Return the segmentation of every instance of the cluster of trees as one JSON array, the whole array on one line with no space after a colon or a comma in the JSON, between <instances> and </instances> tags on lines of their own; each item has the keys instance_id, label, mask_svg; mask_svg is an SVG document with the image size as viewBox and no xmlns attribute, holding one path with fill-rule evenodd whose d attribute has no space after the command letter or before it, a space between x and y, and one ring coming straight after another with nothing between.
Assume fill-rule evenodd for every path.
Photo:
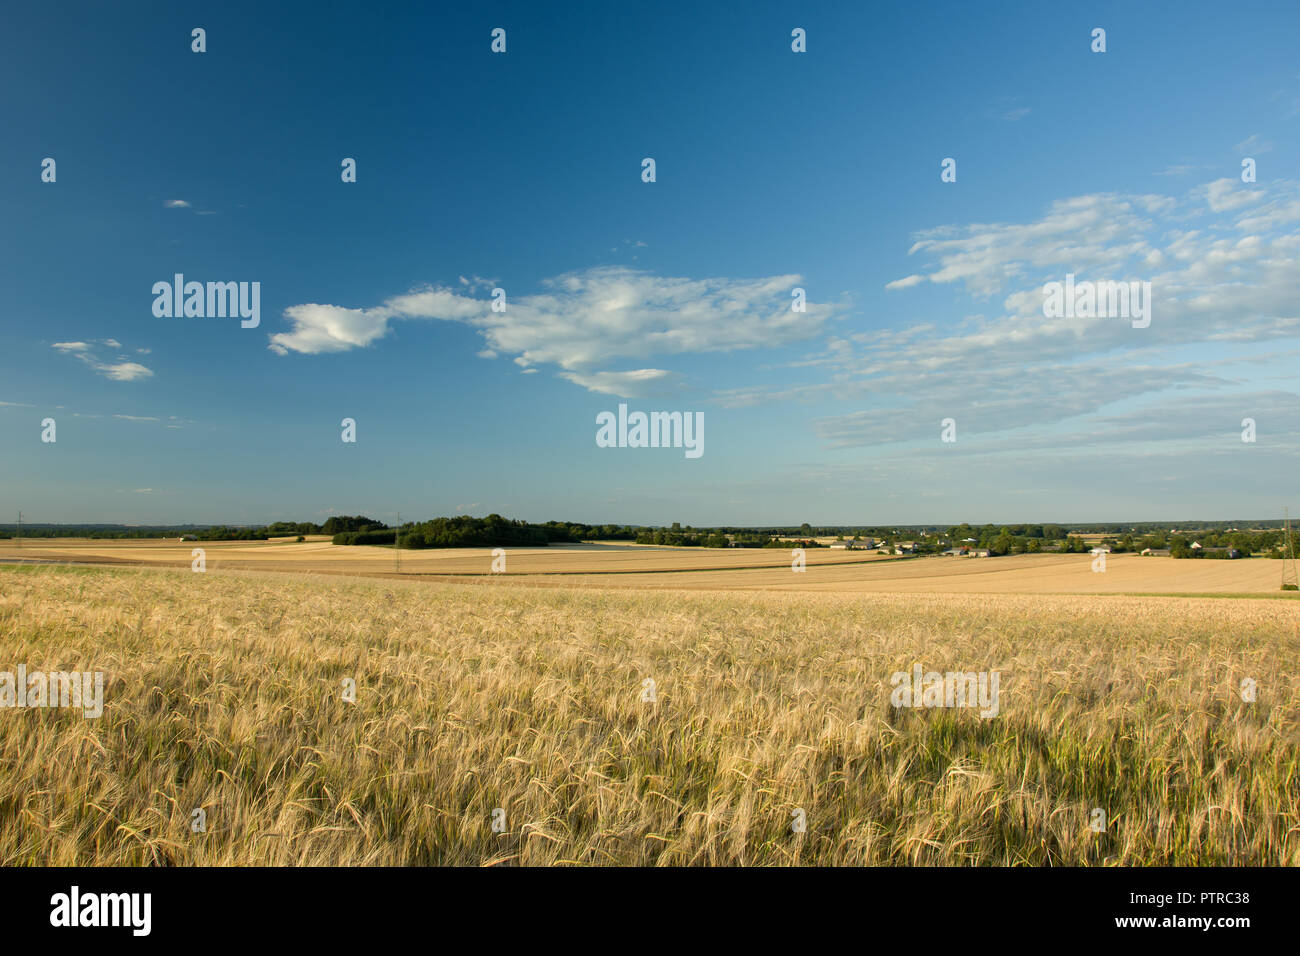
<instances>
[{"instance_id":1,"label":"cluster of trees","mask_svg":"<svg viewBox=\"0 0 1300 956\"><path fill-rule=\"evenodd\" d=\"M331 516L320 528L320 533L332 535L353 532L363 532L375 530L387 530L388 526L383 522L360 515L355 516Z\"/></svg>"},{"instance_id":2,"label":"cluster of trees","mask_svg":"<svg viewBox=\"0 0 1300 956\"><path fill-rule=\"evenodd\" d=\"M401 547L406 548L475 547L540 547L548 545L552 540L573 540L563 531L530 524L520 520L511 520L494 513L484 518L465 516L433 519L429 521L404 525L401 531Z\"/></svg>"},{"instance_id":3,"label":"cluster of trees","mask_svg":"<svg viewBox=\"0 0 1300 956\"><path fill-rule=\"evenodd\" d=\"M542 527L557 541L606 540L635 540L641 529L636 526L607 524L599 525L591 525L575 522L547 521Z\"/></svg>"},{"instance_id":4,"label":"cluster of trees","mask_svg":"<svg viewBox=\"0 0 1300 956\"><path fill-rule=\"evenodd\" d=\"M193 535L200 540L209 541L240 540L262 540L275 535L260 527L202 526L152 526L148 527L53 525L30 525L23 523L21 530L21 538L154 539ZM10 539L15 537L16 528L0 532L0 538Z\"/></svg>"},{"instance_id":5,"label":"cluster of trees","mask_svg":"<svg viewBox=\"0 0 1300 956\"><path fill-rule=\"evenodd\" d=\"M668 529L642 529L635 536L636 543L668 546L722 548L733 547L756 548L791 548L796 547L813 548L823 546L814 540L786 540L761 531L722 528L712 529L695 529L689 526L684 528L677 522Z\"/></svg>"},{"instance_id":6,"label":"cluster of trees","mask_svg":"<svg viewBox=\"0 0 1300 956\"><path fill-rule=\"evenodd\" d=\"M530 524L524 521L507 519L496 513L483 518L467 516L441 517L422 522L406 522L398 529L391 529L379 523L368 523L368 518L351 519L356 528L339 531L333 538L334 543L344 545L379 544L393 544L396 539L400 547L408 549L467 547L545 547L553 541L579 541L571 527L559 522L549 522L545 525Z\"/></svg>"},{"instance_id":7,"label":"cluster of trees","mask_svg":"<svg viewBox=\"0 0 1300 956\"><path fill-rule=\"evenodd\" d=\"M295 535L318 534L323 533L320 525L310 522L299 522L277 521L266 526L265 531L269 537L281 537Z\"/></svg>"},{"instance_id":8,"label":"cluster of trees","mask_svg":"<svg viewBox=\"0 0 1300 956\"><path fill-rule=\"evenodd\" d=\"M396 530L375 530L344 532L339 532L333 536L332 542L337 545L393 545L396 535Z\"/></svg>"},{"instance_id":9,"label":"cluster of trees","mask_svg":"<svg viewBox=\"0 0 1300 956\"><path fill-rule=\"evenodd\" d=\"M334 543L344 545L393 544L396 538L402 548L411 549L455 547L542 547L554 542L577 542L583 540L634 540L640 529L624 525L592 525L575 522L549 521L541 525L509 519L494 513L482 518L468 516L440 517L421 522L406 522L398 530L364 516L338 516L330 518L322 527L322 533L332 534Z\"/></svg>"},{"instance_id":10,"label":"cluster of trees","mask_svg":"<svg viewBox=\"0 0 1300 956\"><path fill-rule=\"evenodd\" d=\"M216 526L189 532L202 541L266 540L269 536L265 529L222 526Z\"/></svg>"},{"instance_id":11,"label":"cluster of trees","mask_svg":"<svg viewBox=\"0 0 1300 956\"><path fill-rule=\"evenodd\" d=\"M655 530L644 530L638 533L634 541L639 544L696 547L728 547L730 542L724 534L703 532L659 529Z\"/></svg>"},{"instance_id":12,"label":"cluster of trees","mask_svg":"<svg viewBox=\"0 0 1300 956\"><path fill-rule=\"evenodd\" d=\"M1028 553L1033 554L1049 551L1061 553L1087 553L1091 547L1080 538L1062 533L1059 537L1039 534L1015 534L1012 529L1028 526L1007 526L995 530L977 529L978 536L970 534L951 535L949 547L967 546L980 550L987 550L991 556ZM918 552L937 550L933 543L927 542L923 548L919 541L917 547ZM976 541L973 545L966 538L975 537Z\"/></svg>"},{"instance_id":13,"label":"cluster of trees","mask_svg":"<svg viewBox=\"0 0 1300 956\"><path fill-rule=\"evenodd\" d=\"M975 538L983 548L1001 536L1016 539L1037 539L1041 541L1060 541L1067 538L1068 532L1057 524L1018 524L1003 526L988 524L981 526L974 526L964 523L948 528L947 535L955 544L968 538Z\"/></svg>"},{"instance_id":14,"label":"cluster of trees","mask_svg":"<svg viewBox=\"0 0 1300 956\"><path fill-rule=\"evenodd\" d=\"M1229 558L1228 549L1235 549L1243 556L1249 556L1256 552L1275 560L1288 555L1288 546L1284 532L1262 532L1255 535L1239 532L1226 536L1198 536L1196 540L1203 545L1200 549L1192 548L1190 539L1179 536L1171 539L1170 552L1172 557L1187 559L1218 559ZM1289 556L1293 558L1300 556L1300 541L1292 539L1289 548Z\"/></svg>"},{"instance_id":15,"label":"cluster of trees","mask_svg":"<svg viewBox=\"0 0 1300 956\"><path fill-rule=\"evenodd\" d=\"M1145 549L1168 549L1172 557L1183 559L1190 558L1224 559L1228 557L1227 550L1234 549L1244 556L1261 553L1273 558L1281 558L1287 547L1286 533L1284 528L1248 531L1223 529L1217 530L1202 530L1193 535L1157 530L1140 536L1130 533L1101 539L1114 553L1139 552ZM1300 549L1300 535L1293 535L1291 546L1293 557ZM1202 548L1192 548L1193 542L1201 544Z\"/></svg>"},{"instance_id":16,"label":"cluster of trees","mask_svg":"<svg viewBox=\"0 0 1300 956\"><path fill-rule=\"evenodd\" d=\"M397 532L381 521L361 515L353 516L343 516L331 516L321 527L321 533L331 534L333 543L339 545L393 545Z\"/></svg>"},{"instance_id":17,"label":"cluster of trees","mask_svg":"<svg viewBox=\"0 0 1300 956\"><path fill-rule=\"evenodd\" d=\"M1084 534L1120 536L1127 533L1138 535L1162 533L1169 534L1195 534L1198 541L1202 535L1217 531L1224 532L1244 527L1262 530L1284 530L1284 521L1280 519L1263 520L1251 519L1241 519L1228 521L1184 521L1162 522L1139 522L1120 524L1078 524L1071 526L1074 532Z\"/></svg>"}]
</instances>

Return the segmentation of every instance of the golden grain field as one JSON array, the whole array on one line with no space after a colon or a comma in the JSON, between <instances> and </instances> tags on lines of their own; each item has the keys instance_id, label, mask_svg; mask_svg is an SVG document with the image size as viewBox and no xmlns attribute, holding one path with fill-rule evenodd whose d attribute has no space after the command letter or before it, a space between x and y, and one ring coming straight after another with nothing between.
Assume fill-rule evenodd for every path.
<instances>
[{"instance_id":1,"label":"golden grain field","mask_svg":"<svg viewBox=\"0 0 1300 956\"><path fill-rule=\"evenodd\" d=\"M62 709L0 709L0 864L666 864L1300 864L1300 606L1289 600L1098 595L797 592L530 587L508 578L449 583L223 570L0 567L0 669L99 670L106 675L104 715L96 720ZM1001 713L987 720L968 709L908 710L890 706L890 674L920 664L927 669L1001 672ZM1242 679L1257 682L1257 700L1242 700ZM206 811L206 832L191 831L194 809ZM343 680L356 681L356 703L343 701ZM1090 830L1096 808L1106 812L1106 830Z\"/></svg>"},{"instance_id":2,"label":"golden grain field","mask_svg":"<svg viewBox=\"0 0 1300 956\"><path fill-rule=\"evenodd\" d=\"M1248 594L1279 598L1281 562L1260 558L1241 560L1183 560L1127 554L1109 555L1105 573L1093 573L1089 554L1029 554L991 558L928 557L900 558L857 551L807 549L805 573L792 574L790 549L659 548L621 543L598 548L561 546L506 550L505 579L540 587L687 589L757 591L1098 594ZM194 548L203 550L208 571L256 570L354 577L411 578L452 582L495 578L491 548L432 549L395 553L388 547L334 546L326 536L305 540L189 542L148 540L27 539L20 548L14 540L0 540L0 565L20 560L116 567L191 568Z\"/></svg>"}]
</instances>

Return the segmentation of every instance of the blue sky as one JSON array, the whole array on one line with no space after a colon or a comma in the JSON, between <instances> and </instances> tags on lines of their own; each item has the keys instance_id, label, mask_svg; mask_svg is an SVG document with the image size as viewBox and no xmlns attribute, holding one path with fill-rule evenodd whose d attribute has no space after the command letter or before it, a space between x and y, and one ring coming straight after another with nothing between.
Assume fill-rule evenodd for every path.
<instances>
[{"instance_id":1,"label":"blue sky","mask_svg":"<svg viewBox=\"0 0 1300 956\"><path fill-rule=\"evenodd\" d=\"M488 4L367 10L358 5L94 4L15 8L1 33L0 266L0 507L33 521L202 522L466 513L656 524L911 523L1274 517L1290 499L1300 421L1294 370L1300 336L1300 70L1293 53L1300 11L1293 3L1093 5L847 4ZM632 410L704 412L705 455L691 461L679 449L597 448L595 415L623 402ZM178 272L189 280L261 282L260 326L245 330L235 318L156 318L151 287ZM1153 320L1044 318L1041 287L1065 278L1152 282ZM791 312L792 287L807 289L808 311ZM340 441L342 418L357 420L357 443ZM944 157L957 159L957 182L939 181ZM357 182L340 181L342 158L356 158ZM191 28L206 29L207 52L191 52ZM506 289L506 312L489 310L491 288ZM490 52L492 28L506 29L506 53ZM791 52L793 28L807 30L807 53ZM1257 182L1241 182L1242 158L1256 159ZM44 417L57 420L57 442L40 441ZM1091 52L1093 27L1106 29L1106 53ZM40 181L44 157L56 159L57 182ZM657 181L641 181L642 158L655 158ZM956 420L957 442L939 441L946 417ZM1256 419L1257 441L1241 441L1244 417Z\"/></svg>"}]
</instances>

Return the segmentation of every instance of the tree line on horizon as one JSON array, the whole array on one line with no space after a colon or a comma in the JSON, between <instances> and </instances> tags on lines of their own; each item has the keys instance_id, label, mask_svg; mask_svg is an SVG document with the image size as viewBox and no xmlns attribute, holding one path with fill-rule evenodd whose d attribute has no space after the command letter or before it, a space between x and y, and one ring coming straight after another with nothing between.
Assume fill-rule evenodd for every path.
<instances>
[{"instance_id":1,"label":"tree line on horizon","mask_svg":"<svg viewBox=\"0 0 1300 956\"><path fill-rule=\"evenodd\" d=\"M917 554L934 554L958 545L988 551L992 556L1049 551L1059 553L1085 553L1094 548L1080 535L1103 536L1100 543L1117 553L1167 549L1175 558L1223 558L1229 548L1246 555L1258 553L1280 558L1287 547L1282 522L1149 522L1120 525L1065 526L1057 524L918 526L775 526L764 528L725 526L698 528L676 522L666 527L551 521L539 524L492 514L481 518L463 515L403 523L399 529L363 515L330 516L324 523L280 521L261 526L199 525L150 526L22 524L22 538L72 537L138 539L191 535L201 541L265 540L280 537L328 534L337 545L394 545L409 549L460 547L541 547L554 543L574 543L585 540L622 540L659 546L775 548L823 546L818 538L872 537L888 548L906 541ZM15 524L0 525L0 538L14 538ZM1300 546L1292 539L1291 556L1300 554ZM1247 531L1237 525L1254 525Z\"/></svg>"}]
</instances>

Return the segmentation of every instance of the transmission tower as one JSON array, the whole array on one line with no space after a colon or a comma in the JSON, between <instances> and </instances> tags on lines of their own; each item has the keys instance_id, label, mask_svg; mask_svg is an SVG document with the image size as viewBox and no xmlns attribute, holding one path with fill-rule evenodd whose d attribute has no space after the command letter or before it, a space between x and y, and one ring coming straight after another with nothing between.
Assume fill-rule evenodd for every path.
<instances>
[{"instance_id":1,"label":"transmission tower","mask_svg":"<svg viewBox=\"0 0 1300 956\"><path fill-rule=\"evenodd\" d=\"M1282 559L1281 590L1300 590L1300 580L1297 576L1296 564L1288 509L1284 509L1286 520L1286 528L1285 549Z\"/></svg>"}]
</instances>

